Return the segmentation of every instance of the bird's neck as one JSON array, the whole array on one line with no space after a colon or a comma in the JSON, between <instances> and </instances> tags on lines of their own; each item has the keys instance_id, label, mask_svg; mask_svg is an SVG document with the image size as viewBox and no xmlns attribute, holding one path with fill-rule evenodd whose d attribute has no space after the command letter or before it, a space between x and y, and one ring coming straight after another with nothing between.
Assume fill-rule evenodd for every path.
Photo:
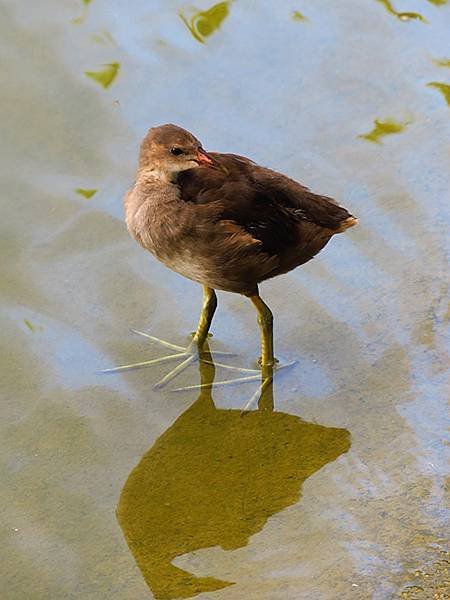
<instances>
[{"instance_id":1,"label":"bird's neck","mask_svg":"<svg viewBox=\"0 0 450 600\"><path fill-rule=\"evenodd\" d=\"M175 182L171 181L165 172L159 171L152 169L143 169L138 172L137 179L133 187L126 195L124 200L127 224L130 231L138 226L138 222L153 220L164 213L166 215L177 210L180 204L180 191Z\"/></svg>"},{"instance_id":2,"label":"bird's neck","mask_svg":"<svg viewBox=\"0 0 450 600\"><path fill-rule=\"evenodd\" d=\"M159 256L161 247L167 249L169 239L182 225L181 213L187 209L185 203L180 201L180 189L175 183L153 171L141 171L135 184L125 197L124 202L127 227L132 236L145 248Z\"/></svg>"},{"instance_id":3,"label":"bird's neck","mask_svg":"<svg viewBox=\"0 0 450 600\"><path fill-rule=\"evenodd\" d=\"M177 175L179 174L168 171L159 169L160 168L148 166L138 171L137 182L143 185L173 185L176 183Z\"/></svg>"},{"instance_id":4,"label":"bird's neck","mask_svg":"<svg viewBox=\"0 0 450 600\"><path fill-rule=\"evenodd\" d=\"M159 207L172 205L179 203L179 196L180 190L175 181L172 180L170 174L165 171L147 168L139 170L136 181L132 189L127 196L125 203L129 210L133 213L140 209L142 205L146 205L147 209L154 210Z\"/></svg>"}]
</instances>

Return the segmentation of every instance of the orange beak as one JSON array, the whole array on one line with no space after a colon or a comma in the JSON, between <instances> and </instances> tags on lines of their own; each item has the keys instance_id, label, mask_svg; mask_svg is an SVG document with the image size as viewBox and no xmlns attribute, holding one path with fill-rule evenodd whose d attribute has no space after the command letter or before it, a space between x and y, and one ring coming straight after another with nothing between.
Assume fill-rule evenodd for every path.
<instances>
[{"instance_id":1,"label":"orange beak","mask_svg":"<svg viewBox=\"0 0 450 600\"><path fill-rule=\"evenodd\" d=\"M196 159L199 165L209 166L210 167L215 166L215 162L202 148L198 148L197 155Z\"/></svg>"}]
</instances>

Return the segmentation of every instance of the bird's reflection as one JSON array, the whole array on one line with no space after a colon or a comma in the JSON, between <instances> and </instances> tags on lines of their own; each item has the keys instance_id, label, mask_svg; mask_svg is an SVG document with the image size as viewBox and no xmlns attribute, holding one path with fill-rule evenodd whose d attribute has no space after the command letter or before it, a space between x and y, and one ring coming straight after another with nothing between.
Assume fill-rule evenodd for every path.
<instances>
[{"instance_id":1,"label":"bird's reflection","mask_svg":"<svg viewBox=\"0 0 450 600\"><path fill-rule=\"evenodd\" d=\"M205 592L221 589L234 583L209 577L198 577L173 565L172 561L178 556L206 547L219 546L226 550L235 549L246 545L250 537L261 530L270 516L298 501L302 483L311 475L350 449L349 431L305 422L296 416L274 411L273 391L272 384L265 386L259 401L258 409L244 414L239 410L215 408L210 388L202 388L198 398L154 444L146 453L128 478L122 491L117 512L118 519L129 547L148 585L157 599L187 598ZM211 364L199 362L202 384L213 383L215 371L211 356Z\"/></svg>"}]
</instances>

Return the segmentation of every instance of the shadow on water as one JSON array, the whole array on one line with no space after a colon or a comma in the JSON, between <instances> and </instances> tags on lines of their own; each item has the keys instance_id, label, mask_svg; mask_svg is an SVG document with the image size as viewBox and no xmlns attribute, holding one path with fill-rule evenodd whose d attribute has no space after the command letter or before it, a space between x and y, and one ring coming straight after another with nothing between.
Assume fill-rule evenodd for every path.
<instances>
[{"instance_id":1,"label":"shadow on water","mask_svg":"<svg viewBox=\"0 0 450 600\"><path fill-rule=\"evenodd\" d=\"M117 512L117 516L128 545L147 583L157 599L185 598L227 587L234 583L209 577L198 577L173 565L172 561L178 556L203 548L221 546L225 551L244 547L251 536L262 530L269 517L298 501L302 483L321 468L350 449L350 433L345 429L332 428L306 422L298 417L274 410L273 385L267 385L258 402L258 410L246 413L233 409L219 409L215 407L211 390L215 373L214 364L200 363L201 384L212 384L201 390L197 399L156 442L146 453L130 475L122 491Z\"/></svg>"}]
</instances>

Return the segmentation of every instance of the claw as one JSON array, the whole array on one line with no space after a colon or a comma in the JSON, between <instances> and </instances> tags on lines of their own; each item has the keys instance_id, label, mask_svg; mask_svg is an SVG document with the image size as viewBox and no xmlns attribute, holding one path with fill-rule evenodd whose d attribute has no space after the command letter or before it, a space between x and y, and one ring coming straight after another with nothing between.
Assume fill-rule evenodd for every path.
<instances>
[{"instance_id":1,"label":"claw","mask_svg":"<svg viewBox=\"0 0 450 600\"><path fill-rule=\"evenodd\" d=\"M169 355L162 357L145 361L123 365L112 368L104 369L99 372L103 373L114 373L123 372L129 370L137 369L142 368L153 365L171 361L179 358L183 355L177 354Z\"/></svg>"},{"instance_id":2,"label":"claw","mask_svg":"<svg viewBox=\"0 0 450 600\"><path fill-rule=\"evenodd\" d=\"M198 384L176 388L169 391L176 392L192 390L203 389L210 388L214 386L224 386L233 384L260 380L261 376L260 373L257 375L237 378L229 380L215 381L212 383L208 383Z\"/></svg>"},{"instance_id":3,"label":"claw","mask_svg":"<svg viewBox=\"0 0 450 600\"><path fill-rule=\"evenodd\" d=\"M200 359L203 363L226 368L243 372L255 373L255 375L246 376L227 380L215 381L212 383L204 383L180 387L170 390L170 392L178 392L196 390L210 388L214 386L226 386L238 383L245 383L260 380L261 378L261 370L253 369L249 369L218 363L204 359ZM273 381L273 377L267 377L258 388L242 411L243 415L247 411L263 393L269 383ZM276 372L294 365L299 361L293 361L276 367Z\"/></svg>"},{"instance_id":4,"label":"claw","mask_svg":"<svg viewBox=\"0 0 450 600\"><path fill-rule=\"evenodd\" d=\"M198 355L192 354L176 367L162 378L161 380L154 385L154 389L160 389L184 370L194 361L198 360Z\"/></svg>"},{"instance_id":5,"label":"claw","mask_svg":"<svg viewBox=\"0 0 450 600\"><path fill-rule=\"evenodd\" d=\"M268 386L273 383L273 377L268 377L263 380L261 384L255 392L242 410L239 416L244 416L258 401L263 395Z\"/></svg>"},{"instance_id":6,"label":"claw","mask_svg":"<svg viewBox=\"0 0 450 600\"><path fill-rule=\"evenodd\" d=\"M107 374L119 373L165 363L179 359L182 361L154 385L154 389L160 389L174 379L194 362L198 362L245 374L241 377L237 377L233 379L217 381L213 383L203 383L180 387L170 390L172 392L207 389L213 386L224 386L261 380L261 369L256 369L239 367L222 363L214 363L213 357L218 356L226 357L235 356L235 353L220 351L210 351L208 346L206 351L199 351L194 341L187 346L183 347L136 329L131 329L132 332L172 350L176 350L176 353L140 362L127 364L112 368L104 369L100 372ZM246 413L253 405L272 381L273 377L265 377L263 381L244 408L242 414ZM292 366L297 362L295 361L276 367L276 371Z\"/></svg>"},{"instance_id":7,"label":"claw","mask_svg":"<svg viewBox=\"0 0 450 600\"><path fill-rule=\"evenodd\" d=\"M142 336L147 338L168 348L179 351L184 352L186 351L186 348L173 344L164 340L151 335L145 332L143 332L139 330L134 329L130 329L131 332Z\"/></svg>"},{"instance_id":8,"label":"claw","mask_svg":"<svg viewBox=\"0 0 450 600\"><path fill-rule=\"evenodd\" d=\"M227 369L234 370L242 372L256 373L260 373L260 370L256 369L243 368L231 365L227 365L223 363L220 363L207 360L202 358L201 361L205 363L205 364L209 364L214 366L221 367ZM213 352L210 354L214 354Z\"/></svg>"}]
</instances>

